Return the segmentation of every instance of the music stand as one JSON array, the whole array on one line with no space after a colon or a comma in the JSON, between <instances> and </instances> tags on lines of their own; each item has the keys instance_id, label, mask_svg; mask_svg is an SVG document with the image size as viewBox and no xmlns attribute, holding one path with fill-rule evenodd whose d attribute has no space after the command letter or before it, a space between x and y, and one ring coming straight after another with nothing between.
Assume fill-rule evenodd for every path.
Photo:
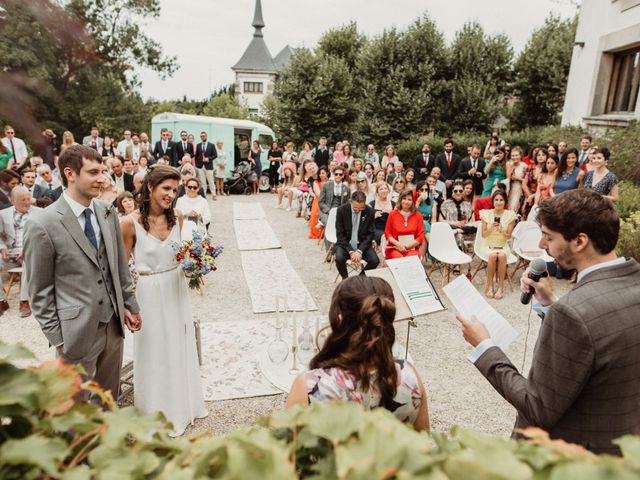
<instances>
[{"instance_id":1,"label":"music stand","mask_svg":"<svg viewBox=\"0 0 640 480\"><path fill-rule=\"evenodd\" d=\"M407 321L407 334L405 350L405 360L407 359L411 327L417 328L416 318L424 315L415 316L412 312L393 274L389 268L387 267L364 271L368 277L378 277L388 282L392 288L394 296L396 311L394 322ZM444 309L445 309L428 275L425 272L425 276L432 289L434 294Z\"/></svg>"}]
</instances>

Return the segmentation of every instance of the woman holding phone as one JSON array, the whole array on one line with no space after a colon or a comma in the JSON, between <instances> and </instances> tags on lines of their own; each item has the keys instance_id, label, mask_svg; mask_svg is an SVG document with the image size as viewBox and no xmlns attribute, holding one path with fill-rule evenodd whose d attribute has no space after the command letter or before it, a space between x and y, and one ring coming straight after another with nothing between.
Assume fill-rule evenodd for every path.
<instances>
[{"instance_id":1,"label":"woman holding phone","mask_svg":"<svg viewBox=\"0 0 640 480\"><path fill-rule=\"evenodd\" d=\"M493 209L481 210L480 215L483 240L480 247L482 256L487 258L487 275L485 295L489 298L502 299L504 290L504 281L507 271L507 258L510 253L508 243L515 225L516 213L506 209L507 201L506 193L501 190L496 190L491 197ZM494 291L494 277L497 282L497 289Z\"/></svg>"}]
</instances>

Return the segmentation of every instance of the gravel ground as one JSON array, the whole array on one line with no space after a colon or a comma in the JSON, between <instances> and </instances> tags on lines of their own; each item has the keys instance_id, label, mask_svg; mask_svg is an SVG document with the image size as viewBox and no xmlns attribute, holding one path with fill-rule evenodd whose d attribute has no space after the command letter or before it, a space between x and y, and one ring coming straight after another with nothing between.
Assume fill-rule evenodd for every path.
<instances>
[{"instance_id":1,"label":"gravel ground","mask_svg":"<svg viewBox=\"0 0 640 480\"><path fill-rule=\"evenodd\" d=\"M502 399L466 358L470 348L463 339L453 311L448 309L418 320L418 328L412 328L409 350L426 386L429 402L429 411L432 428L443 432L456 425L491 434L509 435L515 419L515 410ZM280 240L291 264L295 268L316 302L321 312L326 314L335 284L336 269L323 262L324 255L316 241L307 239L309 225L302 219L296 219L294 213L274 209L276 197L269 193L249 196L219 197L218 202L212 202L212 232L215 243L224 245L225 250L218 263L219 270L207 278L203 297L193 292L191 298L195 315L204 323L233 319L244 322L261 316L253 313L232 225L232 202L261 202L272 228ZM210 416L197 422L187 433L208 431L218 436L251 424L255 419L283 406L285 399L284 394L244 399L208 402ZM521 334L506 353L519 369L522 365L525 343L528 348L524 371L528 370L540 323L534 312L530 318L530 331L527 338L529 308L520 305L518 292L510 292L508 288L504 300L488 300ZM11 309L0 318L0 340L12 343L20 341L32 349L40 359L52 358L53 354L33 317L18 318L18 289L14 287L9 298ZM396 329L399 341L404 341L407 333L407 322L400 322ZM571 287L567 282L555 281L556 294L562 295ZM482 272L474 280L475 286L481 289L485 278ZM437 272L431 276L439 292L440 276ZM446 296L442 298L448 308ZM131 397L124 402L131 403Z\"/></svg>"}]
</instances>

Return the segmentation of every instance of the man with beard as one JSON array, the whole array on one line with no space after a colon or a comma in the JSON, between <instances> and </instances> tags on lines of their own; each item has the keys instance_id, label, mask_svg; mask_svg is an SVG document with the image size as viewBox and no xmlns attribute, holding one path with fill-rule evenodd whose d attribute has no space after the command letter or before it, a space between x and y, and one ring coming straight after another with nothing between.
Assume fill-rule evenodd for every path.
<instances>
[{"instance_id":1,"label":"man with beard","mask_svg":"<svg viewBox=\"0 0 640 480\"><path fill-rule=\"evenodd\" d=\"M556 260L562 269L577 269L577 282L575 288L558 300L553 293L550 280L544 277L538 281L529 278L529 269L522 275L521 284L523 292L533 291L540 304L533 307L543 319L528 376L521 375L505 354L493 341L484 325L473 316L468 319L458 315L464 337L474 348L469 358L493 386L517 411L516 429L523 429L531 425L548 431L551 437L578 444L596 453L620 454L620 448L611 441L622 436L640 434L640 295L640 266L635 260L618 257L615 251L621 222L612 202L599 194L586 190L571 190L542 202L537 217L542 229L540 247Z\"/></svg>"}]
</instances>

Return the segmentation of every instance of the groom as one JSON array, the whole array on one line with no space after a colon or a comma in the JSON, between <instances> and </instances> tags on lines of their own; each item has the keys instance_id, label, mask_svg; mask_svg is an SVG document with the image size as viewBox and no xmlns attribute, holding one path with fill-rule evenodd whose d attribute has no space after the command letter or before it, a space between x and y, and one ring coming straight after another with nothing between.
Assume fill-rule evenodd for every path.
<instances>
[{"instance_id":1,"label":"groom","mask_svg":"<svg viewBox=\"0 0 640 480\"><path fill-rule=\"evenodd\" d=\"M25 264L30 265L26 272L33 313L50 344L56 348L57 357L69 363L80 364L86 369L87 376L112 392L114 399L118 398L123 350L124 326L134 333L141 328L141 320L128 268L128 261L120 231L118 217L110 205L95 199L105 181L103 159L95 149L81 145L72 145L59 156L58 167L65 191L57 201L45 209L33 214L25 225L24 250Z\"/></svg>"}]
</instances>

